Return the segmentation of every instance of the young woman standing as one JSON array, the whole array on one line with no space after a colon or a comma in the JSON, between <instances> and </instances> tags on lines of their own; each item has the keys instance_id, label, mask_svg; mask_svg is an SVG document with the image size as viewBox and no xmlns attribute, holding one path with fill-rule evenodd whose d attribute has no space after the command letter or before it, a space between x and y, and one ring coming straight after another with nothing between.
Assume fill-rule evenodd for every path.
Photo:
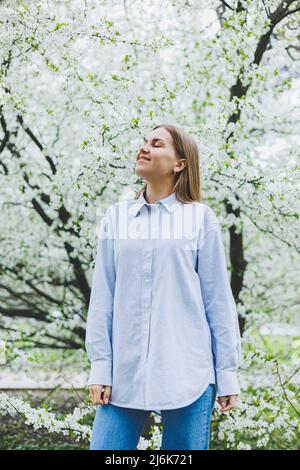
<instances>
[{"instance_id":1,"label":"young woman standing","mask_svg":"<svg viewBox=\"0 0 300 470\"><path fill-rule=\"evenodd\" d=\"M241 339L236 308L229 281L220 224L213 210L201 201L199 157L197 145L193 137L175 125L160 125L154 128L137 153L135 173L146 182L134 199L113 204L108 207L101 223L86 329L86 350L91 363L91 369L88 384L92 404L98 404L93 425L90 449L136 449L145 423L151 411L161 415L163 428L162 449L183 449L208 450L210 441L210 421L216 397L223 413L232 409L240 392L237 373L241 358Z\"/></svg>"}]
</instances>

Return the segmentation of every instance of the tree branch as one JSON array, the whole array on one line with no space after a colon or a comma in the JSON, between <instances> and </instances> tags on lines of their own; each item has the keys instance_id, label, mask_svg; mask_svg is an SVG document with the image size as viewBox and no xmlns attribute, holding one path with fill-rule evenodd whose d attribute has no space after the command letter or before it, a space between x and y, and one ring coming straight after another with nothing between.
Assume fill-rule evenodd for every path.
<instances>
[{"instance_id":1,"label":"tree branch","mask_svg":"<svg viewBox=\"0 0 300 470\"><path fill-rule=\"evenodd\" d=\"M232 11L234 11L234 8L229 5L225 0L220 0L221 3L226 7Z\"/></svg>"}]
</instances>

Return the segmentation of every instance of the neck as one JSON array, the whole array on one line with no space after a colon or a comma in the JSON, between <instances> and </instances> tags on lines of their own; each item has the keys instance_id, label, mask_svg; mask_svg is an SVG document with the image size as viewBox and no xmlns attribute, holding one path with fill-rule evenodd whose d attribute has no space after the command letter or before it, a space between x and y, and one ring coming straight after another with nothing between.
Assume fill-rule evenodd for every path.
<instances>
[{"instance_id":1,"label":"neck","mask_svg":"<svg viewBox=\"0 0 300 470\"><path fill-rule=\"evenodd\" d=\"M159 183L147 182L147 187L144 193L145 198L148 203L153 204L158 201L167 197L173 193L173 188L174 182L172 181L169 183Z\"/></svg>"}]
</instances>

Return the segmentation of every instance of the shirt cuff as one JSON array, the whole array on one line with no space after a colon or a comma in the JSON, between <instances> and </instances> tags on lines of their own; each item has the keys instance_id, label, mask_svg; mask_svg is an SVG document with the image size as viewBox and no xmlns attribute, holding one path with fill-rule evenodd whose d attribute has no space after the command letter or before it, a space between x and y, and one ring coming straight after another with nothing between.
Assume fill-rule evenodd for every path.
<instances>
[{"instance_id":1,"label":"shirt cuff","mask_svg":"<svg viewBox=\"0 0 300 470\"><path fill-rule=\"evenodd\" d=\"M238 381L238 378L237 371L226 371L222 370L216 372L217 391L216 395L217 397L222 396L237 394L241 393Z\"/></svg>"},{"instance_id":2,"label":"shirt cuff","mask_svg":"<svg viewBox=\"0 0 300 470\"><path fill-rule=\"evenodd\" d=\"M103 360L96 360L91 363L90 374L89 373L88 384L86 385L96 384L107 385L112 386L112 363L111 361Z\"/></svg>"}]
</instances>

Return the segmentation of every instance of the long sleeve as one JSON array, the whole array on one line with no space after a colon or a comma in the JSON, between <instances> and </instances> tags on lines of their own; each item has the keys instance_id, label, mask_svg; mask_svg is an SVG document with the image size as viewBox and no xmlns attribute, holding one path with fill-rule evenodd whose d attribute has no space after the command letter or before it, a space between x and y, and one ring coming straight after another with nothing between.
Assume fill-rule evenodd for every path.
<instances>
[{"instance_id":1,"label":"long sleeve","mask_svg":"<svg viewBox=\"0 0 300 470\"><path fill-rule=\"evenodd\" d=\"M224 248L220 223L210 208L208 208L204 232L201 245L198 250L197 270L199 275L202 295L207 319L210 327L215 370L217 386L217 396L222 396L240 393L240 388L238 382L237 370L241 362L242 353L241 346L241 338L235 301L232 292L228 275Z\"/></svg>"},{"instance_id":2,"label":"long sleeve","mask_svg":"<svg viewBox=\"0 0 300 470\"><path fill-rule=\"evenodd\" d=\"M108 208L103 216L100 226L96 257L87 318L86 329L85 345L88 357L91 363L90 376L89 374L88 385L93 384L112 385L112 322L115 282L115 278L113 232L110 215L110 208Z\"/></svg>"}]
</instances>

